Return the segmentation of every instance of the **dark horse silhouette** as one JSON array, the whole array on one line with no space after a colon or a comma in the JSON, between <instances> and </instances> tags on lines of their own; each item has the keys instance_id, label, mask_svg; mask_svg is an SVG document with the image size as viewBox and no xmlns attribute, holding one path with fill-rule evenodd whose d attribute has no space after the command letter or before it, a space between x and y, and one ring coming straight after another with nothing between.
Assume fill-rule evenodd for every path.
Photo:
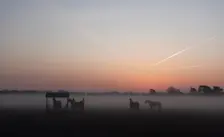
<instances>
[{"instance_id":1,"label":"dark horse silhouette","mask_svg":"<svg viewBox=\"0 0 224 137\"><path fill-rule=\"evenodd\" d=\"M139 109L139 105L140 107L139 103L140 102L134 101L130 98L129 101L130 99L130 109L140 110Z\"/></svg>"},{"instance_id":2,"label":"dark horse silhouette","mask_svg":"<svg viewBox=\"0 0 224 137\"><path fill-rule=\"evenodd\" d=\"M74 110L79 109L80 110L84 110L84 104L85 102L84 97L81 101L77 102L76 102L74 98L72 99L67 99L69 100L67 101L71 103L71 108Z\"/></svg>"},{"instance_id":3,"label":"dark horse silhouette","mask_svg":"<svg viewBox=\"0 0 224 137\"><path fill-rule=\"evenodd\" d=\"M54 109L58 109L62 107L61 101L57 101L54 97L53 99L53 107Z\"/></svg>"}]
</instances>

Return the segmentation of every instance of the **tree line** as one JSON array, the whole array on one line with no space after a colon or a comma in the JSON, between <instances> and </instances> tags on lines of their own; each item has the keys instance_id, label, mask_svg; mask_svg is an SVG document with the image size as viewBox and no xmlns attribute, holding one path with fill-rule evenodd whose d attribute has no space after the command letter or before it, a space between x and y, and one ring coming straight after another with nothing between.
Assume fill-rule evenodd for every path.
<instances>
[{"instance_id":1,"label":"tree line","mask_svg":"<svg viewBox=\"0 0 224 137\"><path fill-rule=\"evenodd\" d=\"M207 94L223 94L223 89L221 87L217 86L213 86L213 88L209 87L211 86L204 85L200 85L198 88L198 89L191 87L190 86L189 94L202 94L200 93ZM184 94L184 93L180 91L181 90L176 88L172 86L170 87L165 91L169 94ZM156 90L152 89L150 89L149 92L151 94L155 94L157 93Z\"/></svg>"},{"instance_id":2,"label":"tree line","mask_svg":"<svg viewBox=\"0 0 224 137\"><path fill-rule=\"evenodd\" d=\"M116 91L106 92L71 92L69 93L80 95L86 95L84 94L93 95L141 95L150 95L168 94L177 95L186 94L186 93L181 92L181 90L172 86L169 86L165 92L158 92L154 89L149 89L149 91L147 92L142 93L138 92L131 92L133 91L125 92L120 92ZM217 95L218 94L222 94L224 93L222 88L218 86L213 86L212 88L206 85L200 85L198 88L198 89L191 87L190 88L188 93L187 94L196 95L199 94L213 94ZM2 93L6 94L11 93L38 93L53 92L51 91L47 91L29 90L9 90L5 89L7 90L0 90L0 94ZM57 92L70 92L68 91L60 90Z\"/></svg>"}]
</instances>

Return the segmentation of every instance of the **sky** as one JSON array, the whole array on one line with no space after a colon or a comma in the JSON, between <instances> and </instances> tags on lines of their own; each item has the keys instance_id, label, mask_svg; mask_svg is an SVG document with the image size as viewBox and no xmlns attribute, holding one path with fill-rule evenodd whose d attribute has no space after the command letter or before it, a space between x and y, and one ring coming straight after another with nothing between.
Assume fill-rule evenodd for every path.
<instances>
[{"instance_id":1,"label":"sky","mask_svg":"<svg viewBox=\"0 0 224 137\"><path fill-rule=\"evenodd\" d=\"M220 0L112 0L31 0L0 0L0 89L50 89L55 90L59 89L78 90L104 90L133 91L147 91L151 88L158 90L164 90L171 86L183 89L188 89L192 86L197 88L200 85L219 86L224 87L224 66L223 62L224 40L224 1Z\"/></svg>"}]
</instances>

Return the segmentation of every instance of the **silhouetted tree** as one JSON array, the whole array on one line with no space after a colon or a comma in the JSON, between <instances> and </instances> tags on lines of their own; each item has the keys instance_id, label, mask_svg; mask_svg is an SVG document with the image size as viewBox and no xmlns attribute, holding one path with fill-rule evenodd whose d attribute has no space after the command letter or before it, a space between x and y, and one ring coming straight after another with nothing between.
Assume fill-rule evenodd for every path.
<instances>
[{"instance_id":1,"label":"silhouetted tree","mask_svg":"<svg viewBox=\"0 0 224 137\"><path fill-rule=\"evenodd\" d=\"M200 85L198 91L198 92L206 94L212 94L221 93L223 89L217 86L213 86L213 89L210 87L206 85Z\"/></svg>"},{"instance_id":2,"label":"silhouetted tree","mask_svg":"<svg viewBox=\"0 0 224 137\"><path fill-rule=\"evenodd\" d=\"M172 87L169 87L166 91L170 94L182 94L182 92L180 92L180 90L171 86Z\"/></svg>"},{"instance_id":3,"label":"silhouetted tree","mask_svg":"<svg viewBox=\"0 0 224 137\"><path fill-rule=\"evenodd\" d=\"M221 87L217 86L213 86L213 92L217 93L221 93L223 90Z\"/></svg>"},{"instance_id":4,"label":"silhouetted tree","mask_svg":"<svg viewBox=\"0 0 224 137\"><path fill-rule=\"evenodd\" d=\"M201 93L206 93L204 94L212 93L212 90L209 86L205 85L200 85L198 89L198 92Z\"/></svg>"},{"instance_id":5,"label":"silhouetted tree","mask_svg":"<svg viewBox=\"0 0 224 137\"><path fill-rule=\"evenodd\" d=\"M168 93L172 93L176 92L176 88L175 88L171 86L171 88L170 86L167 90Z\"/></svg>"},{"instance_id":6,"label":"silhouetted tree","mask_svg":"<svg viewBox=\"0 0 224 137\"><path fill-rule=\"evenodd\" d=\"M196 89L191 87L190 89L190 93L197 93L197 90Z\"/></svg>"},{"instance_id":7,"label":"silhouetted tree","mask_svg":"<svg viewBox=\"0 0 224 137\"><path fill-rule=\"evenodd\" d=\"M154 89L150 89L149 92L151 94L156 94L156 91Z\"/></svg>"}]
</instances>

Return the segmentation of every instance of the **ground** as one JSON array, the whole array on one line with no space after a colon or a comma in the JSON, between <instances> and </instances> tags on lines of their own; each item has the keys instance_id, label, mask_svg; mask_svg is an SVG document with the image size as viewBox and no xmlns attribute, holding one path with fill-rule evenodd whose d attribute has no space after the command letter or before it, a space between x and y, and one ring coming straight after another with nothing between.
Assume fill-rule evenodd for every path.
<instances>
[{"instance_id":1,"label":"ground","mask_svg":"<svg viewBox=\"0 0 224 137\"><path fill-rule=\"evenodd\" d=\"M204 112L188 111L167 110L163 110L163 112L142 111L114 110L94 110L90 110L83 112L49 112L34 110L2 110L0 115L1 119L1 133L14 134L18 135L19 134L23 135L33 136L33 134L39 134L42 136L60 135L64 136L69 135L84 135L88 134L100 136L113 135L131 135L135 134L139 136L144 135L157 133L164 134L188 134L188 133L192 135L198 133L206 134L207 135L211 134L215 137L215 134L224 134L222 127L224 126L224 118L222 118L222 113L216 113L204 114Z\"/></svg>"}]
</instances>

